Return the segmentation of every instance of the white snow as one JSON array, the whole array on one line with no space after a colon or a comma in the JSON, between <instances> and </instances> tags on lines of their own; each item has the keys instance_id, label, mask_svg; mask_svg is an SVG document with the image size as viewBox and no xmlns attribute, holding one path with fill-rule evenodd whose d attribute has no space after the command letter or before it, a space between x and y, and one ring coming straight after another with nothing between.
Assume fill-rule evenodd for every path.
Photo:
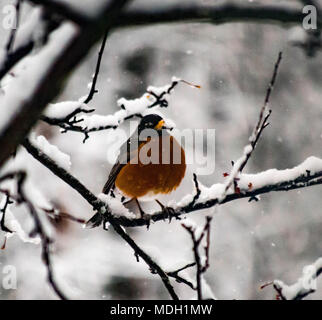
<instances>
[{"instance_id":1,"label":"white snow","mask_svg":"<svg viewBox=\"0 0 322 320\"><path fill-rule=\"evenodd\" d=\"M281 170L275 169L270 169L260 173L256 174L241 174L239 177L238 186L242 189L247 190L250 182L252 185L252 189L256 189L271 185L277 185L289 181L294 180L302 175L307 175L307 170L309 170L311 175L322 171L322 159L315 157L311 156L302 163L294 168Z\"/></svg>"},{"instance_id":2,"label":"white snow","mask_svg":"<svg viewBox=\"0 0 322 320\"><path fill-rule=\"evenodd\" d=\"M0 118L0 136L14 117L15 117L19 114L21 107L38 89L41 82L48 69L52 68L56 59L61 53L61 52L76 34L78 32L76 27L72 23L66 22L55 31L51 35L47 45L37 54L28 58L28 63L25 68L21 73L21 74L8 84L5 95L0 97L0 105L10 106L7 110Z\"/></svg>"},{"instance_id":3,"label":"white snow","mask_svg":"<svg viewBox=\"0 0 322 320\"><path fill-rule=\"evenodd\" d=\"M157 95L158 96L159 96L163 93L167 93L167 92L171 86L171 84L167 84L167 85L160 87L153 86L149 86L147 89L147 92L151 92Z\"/></svg>"},{"instance_id":4,"label":"white snow","mask_svg":"<svg viewBox=\"0 0 322 320\"><path fill-rule=\"evenodd\" d=\"M146 93L139 98L131 100L128 100L124 98L120 98L117 102L117 103L119 107L123 106L127 112L127 115L140 114L144 112L151 104L151 103L155 102L156 98L151 95L152 94Z\"/></svg>"},{"instance_id":5,"label":"white snow","mask_svg":"<svg viewBox=\"0 0 322 320\"><path fill-rule=\"evenodd\" d=\"M103 127L112 126L110 127L118 126L118 120L116 116L112 115L106 115L108 116L94 114L96 115L84 115L82 116L83 120L80 124L81 126L90 130L90 129Z\"/></svg>"},{"instance_id":6,"label":"white snow","mask_svg":"<svg viewBox=\"0 0 322 320\"><path fill-rule=\"evenodd\" d=\"M175 76L174 75L171 79L172 82L180 82L182 79Z\"/></svg>"},{"instance_id":7,"label":"white snow","mask_svg":"<svg viewBox=\"0 0 322 320\"><path fill-rule=\"evenodd\" d=\"M40 150L46 154L55 161L58 165L68 171L71 167L71 161L70 156L60 151L58 147L49 143L47 139L43 136L40 136L36 137L33 135L31 135L31 139L32 141Z\"/></svg>"},{"instance_id":8,"label":"white snow","mask_svg":"<svg viewBox=\"0 0 322 320\"><path fill-rule=\"evenodd\" d=\"M19 48L25 45L28 41L32 40L37 40L36 37L35 31L38 30L42 29L41 22L42 21L41 17L43 13L42 11L43 11L41 7L35 7L29 14L29 18L26 22L19 26L17 30L15 39L14 44L14 48Z\"/></svg>"},{"instance_id":9,"label":"white snow","mask_svg":"<svg viewBox=\"0 0 322 320\"><path fill-rule=\"evenodd\" d=\"M97 115L99 114L88 115L84 114L75 116L82 121L77 124L83 128L89 130L107 127L116 127L123 122L126 117L138 114L144 116L151 113L161 113L155 110L159 108L156 106L150 109L150 107L157 99L148 91L152 91L159 95L163 92L166 92L171 87L171 83L161 87L153 87L151 86L147 88L147 92L143 94L140 98L129 100L121 98L117 101L117 105L123 108L113 114L107 115ZM45 113L46 116L53 118L63 118L79 107L86 109L87 105L83 103L85 96L76 101L69 101L61 102L49 105ZM165 121L168 128L175 128L175 124L172 120L167 118Z\"/></svg>"},{"instance_id":10,"label":"white snow","mask_svg":"<svg viewBox=\"0 0 322 320\"><path fill-rule=\"evenodd\" d=\"M18 221L14 216L9 207L7 207L5 215L5 225L9 230L13 231L13 233L7 232L5 236L9 238L15 235L19 237L23 242L38 244L40 243L40 238L38 237L29 237L28 235L23 229ZM4 205L6 200L5 197L3 197L0 204L0 206L2 209Z\"/></svg>"},{"instance_id":11,"label":"white snow","mask_svg":"<svg viewBox=\"0 0 322 320\"><path fill-rule=\"evenodd\" d=\"M62 118L68 115L78 108L82 108L86 109L87 105L79 101L63 101L65 102L61 102L49 105L46 110L45 115L52 118Z\"/></svg>"},{"instance_id":12,"label":"white snow","mask_svg":"<svg viewBox=\"0 0 322 320\"><path fill-rule=\"evenodd\" d=\"M211 288L211 287L206 280L204 276L205 275L201 275L201 282L202 294L202 298L205 300L211 299L212 300L217 300L217 299Z\"/></svg>"},{"instance_id":13,"label":"white snow","mask_svg":"<svg viewBox=\"0 0 322 320\"><path fill-rule=\"evenodd\" d=\"M129 219L135 219L136 215L128 210L122 203L120 200L121 199L121 195L116 194L116 197L114 198L109 195L101 193L97 196L101 201L105 202L110 209L114 216L119 217L125 217Z\"/></svg>"},{"instance_id":14,"label":"white snow","mask_svg":"<svg viewBox=\"0 0 322 320\"><path fill-rule=\"evenodd\" d=\"M234 164L234 165L225 183L225 187L220 197L219 198L219 202L222 202L225 198L227 194L228 190L233 183L234 181L237 177L239 175L240 169L242 165L246 160L249 155L253 150L253 148L251 144L249 144L244 147L243 154ZM250 140L252 139L251 137Z\"/></svg>"},{"instance_id":15,"label":"white snow","mask_svg":"<svg viewBox=\"0 0 322 320\"><path fill-rule=\"evenodd\" d=\"M302 163L294 168L281 170L275 169L271 169L255 174L238 174L238 172L233 169L231 175L236 173L236 178L240 178L237 182L240 192L254 190L267 186L276 185L294 180L302 175L306 175L308 169L311 175L321 172L322 174L322 159L311 156ZM196 203L200 203L215 199L222 201L226 195L234 193L233 189L226 190L228 183L216 183L209 187L203 186L199 180L199 188L201 192ZM170 201L168 205L175 209L186 206L194 199L195 191L194 192L186 195L179 201ZM234 168L239 168L239 161L235 163ZM244 152L249 152L250 148L246 147ZM240 161L242 161L241 157Z\"/></svg>"},{"instance_id":16,"label":"white snow","mask_svg":"<svg viewBox=\"0 0 322 320\"><path fill-rule=\"evenodd\" d=\"M194 231L197 229L197 226L195 222L189 218L186 218L182 223L182 225L186 227L186 228L190 228L193 232Z\"/></svg>"},{"instance_id":17,"label":"white snow","mask_svg":"<svg viewBox=\"0 0 322 320\"><path fill-rule=\"evenodd\" d=\"M314 263L303 268L303 273L301 277L297 281L297 282L292 285L286 285L283 281L277 280L274 281L274 284L280 289L282 294L287 300L291 300L295 299L298 295L302 295L312 290L316 290L316 281L317 271L322 268L322 257L317 259Z\"/></svg>"}]
</instances>

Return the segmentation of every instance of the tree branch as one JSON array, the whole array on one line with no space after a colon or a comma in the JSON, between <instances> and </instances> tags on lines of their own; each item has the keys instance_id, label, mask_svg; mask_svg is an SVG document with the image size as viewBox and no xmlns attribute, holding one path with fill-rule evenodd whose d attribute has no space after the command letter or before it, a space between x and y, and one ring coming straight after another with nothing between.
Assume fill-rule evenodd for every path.
<instances>
[{"instance_id":1,"label":"tree branch","mask_svg":"<svg viewBox=\"0 0 322 320\"><path fill-rule=\"evenodd\" d=\"M209 265L209 257L210 235L210 226L212 218L208 216L206 218L206 222L200 234L201 235L197 235L196 228L188 223L183 221L182 225L189 233L191 237L193 244L193 251L197 268L196 277L196 282L197 286L196 287L198 296L198 300L202 300L202 283L201 278L203 273L208 269ZM204 266L203 264L200 255L199 251L199 247L205 235L207 239L207 243L205 248L206 258Z\"/></svg>"},{"instance_id":2,"label":"tree branch","mask_svg":"<svg viewBox=\"0 0 322 320\"><path fill-rule=\"evenodd\" d=\"M281 299L284 300L301 300L310 294L316 292L316 280L322 273L322 257L316 260L314 264L307 266L303 269L303 275L297 281L297 282L289 286L279 280L275 280L271 283Z\"/></svg>"},{"instance_id":3,"label":"tree branch","mask_svg":"<svg viewBox=\"0 0 322 320\"><path fill-rule=\"evenodd\" d=\"M0 168L15 149L23 140L46 106L59 92L60 88L68 73L73 70L81 59L85 57L89 50L101 36L105 32L111 28L121 10L128 0L114 0L106 3L98 14L94 22L79 30L74 27L73 31L66 36L66 30L63 30L65 36L60 44L61 47L56 52L52 52L53 48L44 52L45 48L40 54L43 59L50 53L50 61L43 60L46 64L36 77L32 73L34 83L29 85L20 96L18 100L16 97L16 88L11 85L2 101L3 105L10 105L9 111L5 118L0 121L0 144L2 148L0 155ZM27 70L23 76L20 76L19 81L27 83L30 82L30 72L34 72L34 70Z\"/></svg>"},{"instance_id":4,"label":"tree branch","mask_svg":"<svg viewBox=\"0 0 322 320\"><path fill-rule=\"evenodd\" d=\"M138 99L130 100L127 100L123 98L118 100L119 107L125 112L116 111L118 112L108 116L93 115L93 117L98 116L107 119L107 123L97 124L95 126L89 127L84 123L84 114L93 112L96 109L87 109L79 107L74 110L69 114L60 118L54 118L42 115L40 119L47 123L61 128L63 133L70 131L79 132L84 134L84 143L89 137L89 133L94 132L111 129L115 129L123 122L135 117L142 118L144 111L157 107L164 108L168 107L168 100L167 96L172 93L175 87L180 83L184 83L196 88L200 88L200 86L190 83L184 80L173 77L171 83L161 88L152 87L148 87L146 93ZM95 92L97 92L95 85L99 71L100 59L101 59L105 44L103 39L98 60L93 82L89 94L84 103L91 101ZM138 112L137 107L133 109L131 107L133 103L137 105L139 99L142 106L140 113Z\"/></svg>"},{"instance_id":5,"label":"tree branch","mask_svg":"<svg viewBox=\"0 0 322 320\"><path fill-rule=\"evenodd\" d=\"M46 0L29 0L29 2L31 2L37 5L40 5L45 7L49 12L60 15L65 18L81 26L84 26L92 22L93 17L89 16L85 11L85 10L80 9L74 5L69 4L68 1ZM110 1L107 1L107 5Z\"/></svg>"},{"instance_id":6,"label":"tree branch","mask_svg":"<svg viewBox=\"0 0 322 320\"><path fill-rule=\"evenodd\" d=\"M294 190L322 184L322 167L321 170L316 172L313 174L302 173L294 179L281 181L273 184L268 184L263 186L241 189L239 193L228 193L224 200L221 204L227 203L236 200L245 198L254 199L256 196L271 192L286 191ZM31 155L45 166L53 173L60 178L74 189L96 210L106 206L105 202L101 201L80 182L73 176L64 169L60 167L43 152L35 147L27 140L22 144ZM169 218L169 210L162 210L149 215L149 219L137 218L132 220L125 217L114 218L114 220L124 227L128 227L147 226L151 222L163 221ZM220 202L217 196L214 198L205 200L198 202L191 206L190 202L186 205L181 205L173 209L173 217L178 217L184 214L212 207ZM218 184L218 190L223 187ZM106 214L109 218L109 213Z\"/></svg>"},{"instance_id":7,"label":"tree branch","mask_svg":"<svg viewBox=\"0 0 322 320\"><path fill-rule=\"evenodd\" d=\"M5 191L5 194L7 198L5 208L9 204L8 199L12 198L14 200L19 204L24 203L26 206L35 224L34 228L33 235L39 235L41 240L42 248L42 257L44 262L47 269L47 275L48 281L54 291L60 299L65 300L68 298L66 296L59 287L55 280L53 270L51 258L50 253L50 247L52 240L47 234L35 207L25 194L24 189L24 184L26 177L26 173L22 171L18 171L16 172L8 173L0 178L0 182L7 180L15 179L17 184L17 196L12 196L9 192ZM0 192L3 192L1 189Z\"/></svg>"},{"instance_id":8,"label":"tree branch","mask_svg":"<svg viewBox=\"0 0 322 320\"><path fill-rule=\"evenodd\" d=\"M202 6L195 4L184 4L155 8L155 6L146 6L142 8L137 8L129 9L121 14L117 27L123 27L142 26L151 24L162 23L195 22L198 23L211 23L216 25L226 23L275 23L285 27L290 27L294 25L302 24L303 19L305 16L302 12L302 8L294 8L280 5L248 4L238 4L229 3L225 4L220 4L212 6ZM322 25L321 17L318 17L318 26Z\"/></svg>"},{"instance_id":9,"label":"tree branch","mask_svg":"<svg viewBox=\"0 0 322 320\"><path fill-rule=\"evenodd\" d=\"M88 104L92 99L94 95L94 94L98 92L96 89L96 84L100 70L101 62L106 44L107 39L108 35L108 31L106 31L103 37L100 49L98 55L95 71L92 82L89 94L88 95L84 102L86 104Z\"/></svg>"},{"instance_id":10,"label":"tree branch","mask_svg":"<svg viewBox=\"0 0 322 320\"><path fill-rule=\"evenodd\" d=\"M22 0L16 0L15 6L16 14L16 23L15 28L12 28L6 47L6 50L8 54L10 53L14 44L16 33L19 26L20 18L20 11Z\"/></svg>"},{"instance_id":11,"label":"tree branch","mask_svg":"<svg viewBox=\"0 0 322 320\"><path fill-rule=\"evenodd\" d=\"M112 216L106 203L99 199L92 193L80 182L65 170L59 166L43 152L34 146L26 139L23 144L23 145L30 154L44 165L51 171L72 187L74 189L93 207L94 211L99 211L103 208L107 208L103 211L106 211L104 216L107 222L111 224L114 229L133 249L137 257L141 257L147 264L150 268L151 271L157 273L160 277L170 295L175 300L179 300L169 280L169 278L165 271L147 254L143 251L123 229L118 221Z\"/></svg>"}]
</instances>

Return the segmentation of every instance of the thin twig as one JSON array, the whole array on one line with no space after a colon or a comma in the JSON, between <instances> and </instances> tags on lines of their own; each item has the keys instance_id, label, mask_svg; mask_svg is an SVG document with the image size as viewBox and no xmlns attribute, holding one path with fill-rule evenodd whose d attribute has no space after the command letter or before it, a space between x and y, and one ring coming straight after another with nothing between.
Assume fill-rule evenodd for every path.
<instances>
[{"instance_id":1,"label":"thin twig","mask_svg":"<svg viewBox=\"0 0 322 320\"><path fill-rule=\"evenodd\" d=\"M263 131L268 125L267 120L271 114L271 110L268 110L268 113L266 114L270 98L276 79L281 60L282 60L282 52L279 52L277 60L274 66L273 74L266 93L264 103L260 111L259 118L253 130L252 134L249 139L249 144L244 148L244 152L242 156L235 162L230 174L229 173L228 181L226 182L224 191L219 200L221 203L225 200L228 191L233 183L235 186L235 191L239 190L237 186L237 176L240 174L250 158Z\"/></svg>"},{"instance_id":2,"label":"thin twig","mask_svg":"<svg viewBox=\"0 0 322 320\"><path fill-rule=\"evenodd\" d=\"M182 223L182 225L189 233L192 239L193 245L193 251L197 268L196 277L197 290L198 300L202 300L202 283L201 279L202 275L207 269L209 266L209 262L210 230L210 226L212 218L208 216L207 215L205 225L199 237L196 237L196 229L191 226L184 223ZM206 234L207 239L206 250L206 263L207 264L203 265L201 259L199 252L199 247Z\"/></svg>"},{"instance_id":3,"label":"thin twig","mask_svg":"<svg viewBox=\"0 0 322 320\"><path fill-rule=\"evenodd\" d=\"M20 11L22 0L16 0L15 7L16 16L15 25L13 29L12 27L10 34L6 47L7 54L11 54L10 53L12 50L14 43L16 35L17 30L19 26L20 18Z\"/></svg>"},{"instance_id":4,"label":"thin twig","mask_svg":"<svg viewBox=\"0 0 322 320\"><path fill-rule=\"evenodd\" d=\"M119 119L117 125L110 125L100 126L89 128L82 125L83 119L81 114L90 113L96 110L94 109L87 109L79 107L66 116L59 118L53 118L43 115L39 118L43 121L51 125L60 127L62 129L62 133L65 133L69 131L78 132L84 134L84 138L83 142L84 144L89 137L89 133L94 132L112 129L116 129L124 121L137 117L137 118L141 118L144 116L141 113L125 114L123 118ZM154 101L153 101L145 108L150 109L156 107L166 108L169 105L167 95L169 95L179 83L184 83L197 88L200 88L200 86L192 84L184 80L180 79L173 79L171 83L168 88L161 93L157 94L151 90L147 90L147 93L154 97ZM103 39L95 72L91 88L89 94L84 103L90 102L93 96L96 91L95 86L99 73L101 60L106 40ZM122 103L120 107L126 111L126 106ZM105 35L107 36L107 32Z\"/></svg>"},{"instance_id":5,"label":"thin twig","mask_svg":"<svg viewBox=\"0 0 322 320\"><path fill-rule=\"evenodd\" d=\"M26 197L24 190L24 184L26 177L26 173L22 171L17 171L5 175L0 178L0 182L10 179L16 179L17 187L17 191L18 195L16 197L9 195L10 198L14 199L19 204L24 203L27 207L30 214L33 219L35 225L34 229L33 234L37 234L41 237L42 251L42 257L44 262L47 269L47 275L48 281L54 291L60 299L65 300L67 299L66 295L62 291L57 284L55 280L53 270L50 252L50 246L52 241L46 233L41 221L35 208L31 201ZM4 193L8 196L7 192Z\"/></svg>"},{"instance_id":6,"label":"thin twig","mask_svg":"<svg viewBox=\"0 0 322 320\"><path fill-rule=\"evenodd\" d=\"M13 203L10 199L10 197L9 192L5 191L4 191L6 198L6 200L4 206L0 211L1 213L2 211L2 218L1 216L0 226L1 230L5 232L11 233L14 231L12 231L5 225L5 221L6 211L8 207L8 205Z\"/></svg>"},{"instance_id":7,"label":"thin twig","mask_svg":"<svg viewBox=\"0 0 322 320\"><path fill-rule=\"evenodd\" d=\"M93 207L94 211L98 211L102 208L107 208L107 212L105 213L104 217L113 227L116 232L131 246L134 251L136 256L139 256L147 263L151 270L155 271L160 277L171 297L177 301L178 297L175 292L165 271L146 253L137 245L134 241L123 229L115 218L113 218L107 206L104 202L99 199L91 192L80 182L74 177L65 170L57 165L54 161L43 152L33 145L31 144L29 140L25 140L23 145L29 153L30 153L38 160L59 177L82 195L84 199L88 201L91 206Z\"/></svg>"},{"instance_id":8,"label":"thin twig","mask_svg":"<svg viewBox=\"0 0 322 320\"><path fill-rule=\"evenodd\" d=\"M104 35L102 41L100 49L98 55L95 72L93 78L91 85L90 91L87 97L84 102L86 104L88 104L93 98L94 94L98 92L98 91L96 88L96 84L100 70L101 62L106 44L107 39L109 32L109 30L107 30Z\"/></svg>"},{"instance_id":9,"label":"thin twig","mask_svg":"<svg viewBox=\"0 0 322 320\"><path fill-rule=\"evenodd\" d=\"M218 198L211 199L201 202L194 203L194 206L186 205L173 209L173 216L178 217L185 214L215 206L217 203L222 204L236 200L246 198L253 198L259 195L271 192L286 191L294 190L322 184L322 171L319 171L314 174L303 174L292 180L286 181L271 185L266 185L262 187L243 190L239 193L233 193L227 194L224 200L220 203ZM43 152L34 146L26 139L23 145L29 153L57 176L78 192L81 196L89 202L92 206L96 204L94 211L106 204L99 201L97 197L91 192L78 180L64 169L59 166ZM150 214L150 222L143 218L129 219L125 217L114 218L119 224L125 227L129 227L146 226L150 223L159 221L163 221L169 218L169 210L165 210L167 209Z\"/></svg>"},{"instance_id":10,"label":"thin twig","mask_svg":"<svg viewBox=\"0 0 322 320\"><path fill-rule=\"evenodd\" d=\"M189 264L188 264L183 267L180 268L174 271L168 272L167 273L168 276L173 278L179 283L183 283L190 287L190 288L194 290L196 289L192 283L184 278L180 276L179 275L178 273L191 267L195 266L197 264L194 262Z\"/></svg>"}]
</instances>

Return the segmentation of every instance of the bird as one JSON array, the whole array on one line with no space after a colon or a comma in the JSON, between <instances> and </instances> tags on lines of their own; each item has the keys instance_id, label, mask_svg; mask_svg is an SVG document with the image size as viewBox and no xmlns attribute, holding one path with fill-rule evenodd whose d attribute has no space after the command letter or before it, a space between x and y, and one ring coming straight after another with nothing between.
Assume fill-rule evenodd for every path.
<instances>
[{"instance_id":1,"label":"bird","mask_svg":"<svg viewBox=\"0 0 322 320\"><path fill-rule=\"evenodd\" d=\"M121 193L123 198L130 199L122 204L126 204L135 200L142 218L145 214L140 204L139 199L149 199L154 198L163 211L167 209L156 197L161 194L168 194L175 190L181 183L185 175L186 167L185 151L179 143L169 132L172 129L165 125L165 121L159 114L148 114L142 118L135 131L121 147L119 155L109 174L108 178L101 193L114 195L115 188ZM103 220L103 215L97 212L85 225L90 228L99 226Z\"/></svg>"}]
</instances>

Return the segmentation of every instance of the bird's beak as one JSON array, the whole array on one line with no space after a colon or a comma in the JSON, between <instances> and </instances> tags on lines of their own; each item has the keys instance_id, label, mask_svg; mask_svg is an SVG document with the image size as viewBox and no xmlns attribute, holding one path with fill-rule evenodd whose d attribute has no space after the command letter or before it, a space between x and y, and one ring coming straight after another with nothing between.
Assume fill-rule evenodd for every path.
<instances>
[{"instance_id":1,"label":"bird's beak","mask_svg":"<svg viewBox=\"0 0 322 320\"><path fill-rule=\"evenodd\" d=\"M156 126L155 127L156 130L159 130L164 128L165 121L164 120L160 120Z\"/></svg>"}]
</instances>

